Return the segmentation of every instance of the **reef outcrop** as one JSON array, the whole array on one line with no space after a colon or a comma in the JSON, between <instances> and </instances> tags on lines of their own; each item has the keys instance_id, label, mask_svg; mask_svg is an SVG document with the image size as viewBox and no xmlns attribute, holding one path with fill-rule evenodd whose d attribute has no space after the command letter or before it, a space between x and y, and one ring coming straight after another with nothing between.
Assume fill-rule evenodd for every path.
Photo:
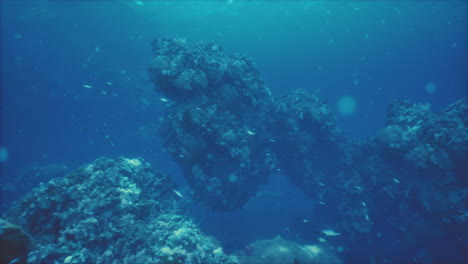
<instances>
[{"instance_id":1,"label":"reef outcrop","mask_svg":"<svg viewBox=\"0 0 468 264\"><path fill-rule=\"evenodd\" d=\"M268 126L275 140L274 147L274 152L278 158L281 170L297 187L318 200L324 200L335 193L328 188L336 185L337 178L342 172L350 160L349 141L341 130L336 125L335 117L328 104L313 93L303 90L296 90L286 96L276 99Z\"/></svg>"},{"instance_id":2,"label":"reef outcrop","mask_svg":"<svg viewBox=\"0 0 468 264\"><path fill-rule=\"evenodd\" d=\"M467 212L468 206L468 179L465 174L468 169L468 105L465 98L456 102L439 112L431 111L430 105L403 101L395 101L387 107L387 118L385 126L374 135L359 144L355 145L350 168L345 171L344 185L337 184L335 188L342 195L338 201L337 220L335 225L349 234L353 234L348 244L358 248L362 247L362 241L366 241L373 250L378 250L384 259L391 260L397 263L410 261L409 256L394 254L403 249L414 254L416 262L430 259L436 263L444 261L454 263L462 262L466 257L464 251L468 234L464 227L468 222ZM399 241L397 245L387 245L383 244L390 236Z\"/></svg>"},{"instance_id":3,"label":"reef outcrop","mask_svg":"<svg viewBox=\"0 0 468 264\"><path fill-rule=\"evenodd\" d=\"M246 56L236 55L226 56L217 44L201 43L189 48L183 39L160 38L153 42L153 59L149 68L150 75L160 93L174 101L163 118L160 131L165 147L182 169L193 191L193 198L205 205L216 210L231 210L243 206L250 197L254 196L260 185L266 181L269 175L277 170L277 161L270 147L271 143L266 126L266 119L272 106L272 98L269 90L260 78L252 60Z\"/></svg>"},{"instance_id":4,"label":"reef outcrop","mask_svg":"<svg viewBox=\"0 0 468 264\"><path fill-rule=\"evenodd\" d=\"M141 159L131 159L123 158L115 159L101 158L63 177L53 179L40 185L22 199L16 202L7 215L7 219L19 225L32 236L34 243L29 254L27 263L149 263L175 264L180 263L216 263L237 264L236 258L225 255L215 240L203 234L195 223L190 218L178 201L179 197L174 191L175 186L168 180L167 176L151 168L149 164Z\"/></svg>"},{"instance_id":5,"label":"reef outcrop","mask_svg":"<svg viewBox=\"0 0 468 264\"><path fill-rule=\"evenodd\" d=\"M160 133L166 148L183 170L197 201L215 210L232 210L243 206L258 190L271 174L281 170L295 185L317 201L317 212L337 221L329 224L347 234L348 244L354 249L346 252L350 260L358 263L367 252L379 251L383 255L373 260L398 263L411 262L407 255L399 257L391 252L397 248L404 249L417 255L437 261L449 259L454 263L463 259L466 233L463 227L467 222L468 208L468 183L466 175L468 168L468 107L465 99L460 100L438 113L431 111L429 105L411 103L407 101L395 101L388 107L385 127L364 141L351 141L336 125L335 118L329 106L315 94L304 90L295 91L283 97L275 98L260 78L251 58L238 55L225 55L219 45L202 43L189 47L183 39L160 38L153 42L153 59L148 70L157 90L172 101L161 123ZM437 246L447 246L432 241L448 241L456 253L449 258L438 254ZM386 250L377 249L381 236L390 236L401 243L401 247L380 245ZM430 241L423 238L430 235Z\"/></svg>"},{"instance_id":6,"label":"reef outcrop","mask_svg":"<svg viewBox=\"0 0 468 264\"><path fill-rule=\"evenodd\" d=\"M160 132L167 150L181 167L194 193L194 198L208 207L219 210L230 210L241 207L258 191L260 185L268 180L269 175L277 172L279 162L281 167L297 186L312 195L318 195L317 184L338 173L347 158L346 140L342 132L336 127L334 117L328 105L316 96L305 91L297 91L283 98L275 99L259 76L252 59L237 54L230 56L225 55L217 44L200 43L189 48L184 40L161 38L153 42L153 59L149 68L151 78L155 84L156 90L173 101L162 120Z\"/></svg>"}]
</instances>

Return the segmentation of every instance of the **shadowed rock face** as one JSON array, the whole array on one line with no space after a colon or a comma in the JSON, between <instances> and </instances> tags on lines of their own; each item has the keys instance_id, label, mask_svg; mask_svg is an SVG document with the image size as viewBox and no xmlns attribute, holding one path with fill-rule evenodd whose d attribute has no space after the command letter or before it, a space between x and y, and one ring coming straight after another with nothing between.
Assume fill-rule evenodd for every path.
<instances>
[{"instance_id":1,"label":"shadowed rock face","mask_svg":"<svg viewBox=\"0 0 468 264\"><path fill-rule=\"evenodd\" d=\"M0 263L11 263L9 262L16 259L19 263L26 263L25 260L28 253L31 247L31 237L24 232L22 228L0 218Z\"/></svg>"},{"instance_id":2,"label":"shadowed rock face","mask_svg":"<svg viewBox=\"0 0 468 264\"><path fill-rule=\"evenodd\" d=\"M280 168L298 188L306 192L309 196L320 199L325 199L328 194L327 188L342 180L336 178L341 174L349 160L349 143L342 132L336 125L335 118L329 106L317 96L304 90L297 90L288 95L275 100L274 117L270 119L270 128L276 140L274 147L275 152L280 162Z\"/></svg>"}]
</instances>

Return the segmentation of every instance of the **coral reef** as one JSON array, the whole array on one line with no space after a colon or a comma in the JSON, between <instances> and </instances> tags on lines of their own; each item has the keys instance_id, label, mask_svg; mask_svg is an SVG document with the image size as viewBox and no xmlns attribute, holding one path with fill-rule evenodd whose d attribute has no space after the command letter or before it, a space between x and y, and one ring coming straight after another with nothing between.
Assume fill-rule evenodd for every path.
<instances>
[{"instance_id":1,"label":"coral reef","mask_svg":"<svg viewBox=\"0 0 468 264\"><path fill-rule=\"evenodd\" d=\"M436 170L444 169L467 170L466 163L467 154L466 137L468 130L466 126L468 122L468 108L466 100L462 99L451 105L446 109L439 113L432 113L428 104L412 104L407 101L401 101L392 103L387 110L387 120L386 127L381 130L373 140L373 143L384 152L395 153L395 156L399 156L405 162L417 168Z\"/></svg>"},{"instance_id":2,"label":"coral reef","mask_svg":"<svg viewBox=\"0 0 468 264\"><path fill-rule=\"evenodd\" d=\"M242 207L273 174L281 170L294 184L317 202L316 219L331 219L318 236L319 245L301 245L278 237L271 240L261 240L248 245L246 253L227 256L216 240L203 234L178 201L183 198L166 176L154 170L142 159L99 159L63 177L56 177L69 169L62 165L35 167L16 181L31 180L31 174L46 173L50 181L39 186L13 205L6 216L11 223L0 220L1 264L15 259L23 263L28 251L27 263L158 263L162 264L309 263L342 263L325 236L334 236L341 245L340 256L350 263L462 263L466 259L468 211L468 106L466 99L459 100L440 112L433 112L428 104L395 101L388 106L385 126L374 135L363 141L352 141L338 128L330 107L313 92L299 90L275 99L261 79L252 59L243 55L226 55L218 44L202 42L190 47L184 39L157 38L153 43L153 58L149 66L150 78L168 106L158 128L165 148L182 169L196 201L212 209L226 211ZM149 138L154 130L146 129L144 135ZM35 241L31 246L28 233Z\"/></svg>"},{"instance_id":3,"label":"coral reef","mask_svg":"<svg viewBox=\"0 0 468 264\"><path fill-rule=\"evenodd\" d=\"M60 163L56 164L36 164L23 168L16 174L6 174L2 175L3 179L2 186L3 198L0 207L4 207L6 211L17 198L22 196L29 192L43 181L47 181L53 178L60 177L69 172L70 168L64 163Z\"/></svg>"},{"instance_id":4,"label":"coral reef","mask_svg":"<svg viewBox=\"0 0 468 264\"><path fill-rule=\"evenodd\" d=\"M403 248L408 251L419 252L421 249L436 262L445 261L458 262L465 258L463 250L466 246L465 239L468 235L464 226L468 221L466 216L468 195L468 184L466 176L468 155L468 106L465 100L460 100L438 113L432 112L428 104L413 104L406 101L395 101L387 108L387 125L367 140L356 145L353 155L353 167L348 169L345 174L349 180L355 178L344 188L336 187L343 196L338 204L340 217L336 224L354 237L347 242L356 247L364 240L371 241L375 245L379 244L380 237L395 237L400 242L398 248ZM384 259L400 262L410 261L391 252L392 245L381 246L390 251L384 254ZM441 247L450 247L453 251L449 256L442 253Z\"/></svg>"},{"instance_id":5,"label":"coral reef","mask_svg":"<svg viewBox=\"0 0 468 264\"><path fill-rule=\"evenodd\" d=\"M35 244L28 258L28 263L160 263L164 264L175 263L205 264L210 263L237 263L237 259L225 255L215 240L205 236L191 220L185 211L180 205L173 185L166 176L152 169L149 164L141 159L132 159L120 158L116 160L101 158L70 174L41 184L11 208L7 216L9 220L20 225L34 238Z\"/></svg>"},{"instance_id":6,"label":"coral reef","mask_svg":"<svg viewBox=\"0 0 468 264\"><path fill-rule=\"evenodd\" d=\"M209 207L218 210L230 210L243 206L267 179L269 175L278 171L278 162L295 184L311 195L316 196L323 196L326 191L321 184L339 173L347 158L346 140L342 133L335 125L334 117L327 104L314 95L304 91L297 91L288 96L275 100L259 76L251 59L245 56L236 55L230 56L224 55L219 46L215 44L200 43L192 47L187 47L185 40L161 38L153 42L154 57L149 68L150 75L158 91L175 101L169 108L161 123L161 134L166 148L182 168L194 193L194 198Z\"/></svg>"},{"instance_id":7,"label":"coral reef","mask_svg":"<svg viewBox=\"0 0 468 264\"><path fill-rule=\"evenodd\" d=\"M184 40L161 38L153 42L154 57L148 69L158 91L176 102L169 107L161 123L161 134L165 147L181 167L193 191L193 198L207 206L219 210L230 210L241 207L254 195L261 183L265 182L268 176L277 169L277 160L269 147L271 143L268 137L265 119L272 103L270 92L264 83L259 77L251 59L245 56L236 55L226 56L217 44L200 43L188 48Z\"/></svg>"},{"instance_id":8,"label":"coral reef","mask_svg":"<svg viewBox=\"0 0 468 264\"><path fill-rule=\"evenodd\" d=\"M327 104L312 93L302 90L298 90L275 101L274 110L269 121L269 127L275 140L274 149L280 163L280 168L296 186L304 191L310 196L322 200L332 192L328 187L336 184L336 177L341 173L349 159L349 145L341 130L337 128L334 115Z\"/></svg>"},{"instance_id":9,"label":"coral reef","mask_svg":"<svg viewBox=\"0 0 468 264\"><path fill-rule=\"evenodd\" d=\"M460 100L438 113L431 112L429 105L396 100L388 108L386 125L375 135L364 141L350 141L335 124L335 119L328 105L312 93L300 90L280 98L274 98L260 78L251 59L240 55L226 56L218 45L201 43L189 48L184 39L159 38L153 42L153 59L148 70L157 90L173 101L161 123L160 133L170 154L179 163L193 191L195 199L213 209L230 210L243 206L273 172L280 170L296 185L319 203L317 214L327 215L336 221L327 224L348 234L344 239L352 250L345 250L348 260L356 262L369 261L367 252L381 252L369 257L375 261L405 263L413 261L407 256L415 255L440 261L448 258L435 249L442 244L433 242L451 240L447 245L456 251L449 259L456 262L463 258L463 250L466 246L466 231L458 233L467 222L468 183L466 176L468 169L468 108L466 100ZM402 244L385 247L379 244L382 236L390 236ZM394 253L395 248L405 249L408 253L401 257ZM426 241L423 236L430 236L432 243Z\"/></svg>"},{"instance_id":10,"label":"coral reef","mask_svg":"<svg viewBox=\"0 0 468 264\"><path fill-rule=\"evenodd\" d=\"M456 210L466 210L465 205L459 198L457 202L449 198L451 192L463 192L468 186L466 177L468 154L468 106L465 100L460 100L438 113L430 111L429 105L417 104L412 104L406 101L392 103L388 109L388 116L386 126L367 142L366 150L362 152L365 157L363 163L359 169L363 178L387 195L393 199L402 198L406 199L411 198L422 209L430 213L444 214ZM429 196L436 196L431 203ZM441 204L437 207L435 203Z\"/></svg>"}]
</instances>

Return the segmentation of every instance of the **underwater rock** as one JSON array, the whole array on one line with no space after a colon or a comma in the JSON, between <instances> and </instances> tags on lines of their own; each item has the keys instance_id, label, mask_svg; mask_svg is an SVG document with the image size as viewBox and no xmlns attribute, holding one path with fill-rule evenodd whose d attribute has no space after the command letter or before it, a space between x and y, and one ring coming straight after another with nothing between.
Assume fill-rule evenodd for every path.
<instances>
[{"instance_id":1,"label":"underwater rock","mask_svg":"<svg viewBox=\"0 0 468 264\"><path fill-rule=\"evenodd\" d=\"M244 264L338 264L343 263L330 246L326 245L324 242L317 245L301 245L291 241L289 241L277 236L276 238L267 240L259 240L249 245L249 254L246 254L245 250L243 250L237 254L239 257L239 263Z\"/></svg>"},{"instance_id":2,"label":"underwater rock","mask_svg":"<svg viewBox=\"0 0 468 264\"><path fill-rule=\"evenodd\" d=\"M395 237L399 244L388 247L386 254L382 257L395 262L407 262L411 259L401 259L392 252L392 248L397 252L399 247L412 252L423 250L428 253L435 263L446 261L454 263L464 258L464 251L468 234L464 226L468 222L462 217L468 209L468 183L466 179L468 147L468 106L465 100L460 100L439 112L432 112L428 104L414 104L407 101L397 101L388 106L386 126L367 141L356 144L352 159L353 167L346 170L346 179L355 179L337 187L343 199L338 204L338 220L336 225L355 238L349 240L347 244L355 248L362 246L362 241L376 245L381 241L380 237ZM451 247L452 253L448 256L443 254L439 247ZM450 239L446 238L456 232ZM360 205L364 200L366 205Z\"/></svg>"},{"instance_id":3,"label":"underwater rock","mask_svg":"<svg viewBox=\"0 0 468 264\"><path fill-rule=\"evenodd\" d=\"M35 240L35 245L28 257L28 263L146 263L200 263L237 263L237 259L225 255L216 241L204 235L180 205L173 185L166 176L152 169L149 164L141 159L130 159L124 158L114 159L100 158L70 174L42 184L15 204L6 215L8 219L21 225Z\"/></svg>"},{"instance_id":4,"label":"underwater rock","mask_svg":"<svg viewBox=\"0 0 468 264\"><path fill-rule=\"evenodd\" d=\"M161 38L153 42L154 57L149 68L150 76L159 92L176 102L168 108L161 122L160 132L164 146L181 167L193 192L194 199L211 208L219 210L232 210L243 206L249 198L254 196L260 185L265 182L269 175L277 170L276 159L269 147L271 143L267 135L266 114L271 107L272 101L269 90L260 78L252 60L248 57L235 54L230 56L224 54L217 44L200 43L192 47L187 46L185 40Z\"/></svg>"},{"instance_id":5,"label":"underwater rock","mask_svg":"<svg viewBox=\"0 0 468 264\"><path fill-rule=\"evenodd\" d=\"M406 101L392 103L388 108L386 127L381 130L369 140L366 151L361 152L368 155L363 158L367 164L360 166L362 175L379 188L386 188L385 192L394 198L401 197L407 197L413 193L420 193L424 189L438 189L445 192L449 190L459 190L468 187L466 179L466 171L468 171L468 114L468 105L466 100L460 100L438 113L430 111L429 105L419 104L412 104ZM454 204L446 208L456 208L462 210L464 206ZM425 203L427 201L421 201L421 208L428 207ZM378 179L370 175L381 175ZM357 161L360 155L355 155Z\"/></svg>"},{"instance_id":6,"label":"underwater rock","mask_svg":"<svg viewBox=\"0 0 468 264\"><path fill-rule=\"evenodd\" d=\"M414 104L407 101L395 101L388 107L386 126L367 140L350 141L336 125L335 118L329 106L315 94L300 90L280 98L273 97L257 72L251 59L240 55L226 56L217 44L200 43L190 48L183 39L160 38L153 42L153 59L149 67L150 76L158 92L173 100L160 124L160 133L166 149L181 167L197 201L213 209L226 211L241 207L254 195L269 176L281 169L291 182L317 201L317 214L324 219L334 219L327 223L327 228L333 228L344 234L341 239L350 249L343 252L354 264L369 260L367 252L378 251L372 258L382 262L407 263L412 259L401 259L394 253L403 248L409 252L429 252L433 261L442 261L447 256L438 255L437 248L447 235L463 229L467 216L468 183L466 176L468 169L468 108L466 100L460 100L438 113L432 112L428 104ZM460 232L449 243L454 252L452 260L462 259L468 233ZM393 237L401 245L379 245L381 238Z\"/></svg>"},{"instance_id":7,"label":"underwater rock","mask_svg":"<svg viewBox=\"0 0 468 264\"><path fill-rule=\"evenodd\" d=\"M252 59L244 55L234 54L229 56L224 54L220 46L216 44L201 42L191 47L188 46L185 39L175 38L158 38L153 41L153 58L149 66L149 73L151 80L155 83L157 91L176 101L193 101L200 98L209 99L215 98L220 104L225 99L229 100L236 99L240 103L245 103L252 106L265 104L271 102L270 91L261 79ZM225 87L229 87L234 90L226 94ZM227 98L229 93L235 98Z\"/></svg>"},{"instance_id":8,"label":"underwater rock","mask_svg":"<svg viewBox=\"0 0 468 264\"><path fill-rule=\"evenodd\" d=\"M467 158L468 144L468 105L463 98L448 107L439 113L431 112L429 104L412 104L407 101L394 101L387 109L387 118L386 127L379 131L372 143L374 143L376 148L381 151L387 152L389 156L399 157L410 166L418 168L443 169L449 169L462 170L468 169L466 162Z\"/></svg>"},{"instance_id":9,"label":"underwater rock","mask_svg":"<svg viewBox=\"0 0 468 264\"><path fill-rule=\"evenodd\" d=\"M168 110L161 122L160 132L166 149L182 168L192 189L194 199L211 208L219 210L230 210L241 207L258 191L260 184L264 183L271 174L278 171L278 156L282 167L293 183L313 197L323 196L328 192L327 181L333 181L332 176L339 175L347 158L347 141L340 130L336 127L334 116L328 106L316 96L303 91L297 91L285 97L274 101L267 87L259 77L251 59L244 56L235 55L231 56L224 55L217 44L202 43L188 48L184 40L163 38L153 41L154 58L148 69L158 92L176 101ZM207 85L200 86L195 84L192 77L186 77L188 73L201 72L207 77Z\"/></svg>"},{"instance_id":10,"label":"underwater rock","mask_svg":"<svg viewBox=\"0 0 468 264\"><path fill-rule=\"evenodd\" d=\"M0 263L3 264L10 263L11 261L15 261L15 263L25 263L26 257L31 247L32 240L30 236L24 232L22 228L0 218Z\"/></svg>"}]
</instances>

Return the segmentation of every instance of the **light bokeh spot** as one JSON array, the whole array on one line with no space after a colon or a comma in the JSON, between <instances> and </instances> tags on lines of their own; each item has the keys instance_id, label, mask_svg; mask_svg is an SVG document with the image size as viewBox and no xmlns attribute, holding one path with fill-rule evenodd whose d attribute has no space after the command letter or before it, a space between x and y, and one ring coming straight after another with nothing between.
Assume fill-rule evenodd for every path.
<instances>
[{"instance_id":1,"label":"light bokeh spot","mask_svg":"<svg viewBox=\"0 0 468 264\"><path fill-rule=\"evenodd\" d=\"M4 147L0 147L0 162L4 162L8 160L9 154L8 150L6 150L8 149Z\"/></svg>"},{"instance_id":2,"label":"light bokeh spot","mask_svg":"<svg viewBox=\"0 0 468 264\"><path fill-rule=\"evenodd\" d=\"M354 97L346 95L347 96L343 96L338 99L337 104L338 111L341 115L348 116L354 114L355 111L357 106L357 103Z\"/></svg>"},{"instance_id":3,"label":"light bokeh spot","mask_svg":"<svg viewBox=\"0 0 468 264\"><path fill-rule=\"evenodd\" d=\"M432 94L436 93L437 89L437 85L436 84L432 82L428 82L425 87L425 91L429 94Z\"/></svg>"}]
</instances>

